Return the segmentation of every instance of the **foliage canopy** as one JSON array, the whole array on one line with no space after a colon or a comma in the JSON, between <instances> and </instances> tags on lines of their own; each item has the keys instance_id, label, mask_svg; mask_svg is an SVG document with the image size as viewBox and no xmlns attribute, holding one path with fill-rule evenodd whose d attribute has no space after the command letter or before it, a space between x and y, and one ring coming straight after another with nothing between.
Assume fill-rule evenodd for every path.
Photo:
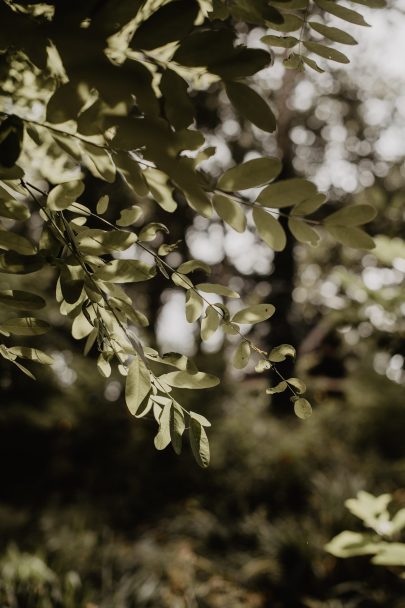
<instances>
[{"instance_id":1,"label":"foliage canopy","mask_svg":"<svg viewBox=\"0 0 405 608\"><path fill-rule=\"evenodd\" d=\"M347 247L371 249L374 240L361 228L376 215L371 205L356 205L328 213L325 196L308 179L279 179L283 165L277 157L253 158L213 177L203 165L215 152L196 123L194 95L210 86L224 91L235 111L259 129L271 133L277 129L277 119L270 104L254 89L254 75L274 62L273 48L285 48L285 68L324 70L311 56L347 64L348 58L333 44L352 45L357 41L343 29L345 22L367 27L362 13L333 0L236 0L232 3L221 0L142 0L29 3L0 1L1 42L0 209L0 272L12 276L53 270L58 275L55 296L62 314L72 319L72 337L85 342L85 354L95 347L99 353L97 367L102 376L109 377L113 363L126 379L126 402L130 412L138 418L152 412L158 426L155 447L162 450L170 443L179 454L183 432L188 428L193 455L203 468L210 462L206 429L210 424L204 416L181 407L182 389L210 389L220 381L215 376L199 371L191 360L179 353L162 354L141 342L137 329L147 326L148 320L121 285L153 280L158 273L185 291L185 315L190 323L201 320L201 339L206 340L221 326L227 334L240 337L232 360L235 367L243 370L254 356L258 373L272 368L281 380L269 393L290 390L297 416L304 419L312 413L310 403L302 397L306 386L298 378L285 378L278 365L296 353L291 345L276 345L268 353L248 338L247 326L269 319L275 311L271 303L252 302L250 306L235 305L240 295L229 286L209 282L210 266L190 259L174 269L166 258L179 244L170 241L169 227L159 221L142 221L160 207L165 213L182 214L186 208L206 218L216 215L238 233L254 226L259 237L274 251L284 250L288 235L279 218L286 216L288 229L297 241L315 247L325 232ZM40 335L48 330L50 324L36 313L47 305L42 296L10 287L0 292L0 304L15 312L0 325L0 333L7 338ZM109 209L109 196L103 195L94 207L88 203L83 177L86 171L112 185L119 174L131 192L132 204L118 213L114 223L104 216ZM38 348L1 344L0 354L32 378L33 374L20 360L49 364L52 359ZM20 65L31 66L32 80L30 92L15 75ZM261 49L247 45L247 34L252 27L262 28ZM383 0L353 0L357 6L383 7ZM39 238L31 238L30 217L40 226ZM194 272L207 273L207 282L193 282ZM342 27L329 26L330 16L339 18ZM38 155L45 159L40 170L34 161Z\"/></svg>"}]
</instances>

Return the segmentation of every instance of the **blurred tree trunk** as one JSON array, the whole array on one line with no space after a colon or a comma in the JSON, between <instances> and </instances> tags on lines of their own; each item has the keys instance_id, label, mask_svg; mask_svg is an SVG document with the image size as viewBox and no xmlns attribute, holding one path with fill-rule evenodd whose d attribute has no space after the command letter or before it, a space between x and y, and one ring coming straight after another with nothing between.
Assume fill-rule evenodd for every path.
<instances>
[{"instance_id":1,"label":"blurred tree trunk","mask_svg":"<svg viewBox=\"0 0 405 608\"><path fill-rule=\"evenodd\" d=\"M286 232L287 243L284 250L275 254L273 265L273 271L269 279L271 286L271 302L277 309L271 323L268 341L270 347L285 343L292 344L296 349L298 345L298 333L294 327L292 316L292 308L293 302L292 293L294 286L296 270L294 256L294 250L295 242L287 227L287 219L281 216L280 221ZM293 153L292 144L289 134L292 124L293 114L287 105L297 78L295 71L287 70L285 74L283 85L279 92L276 100L278 112L278 125L277 136L278 146L282 156L283 168L279 178L283 180L296 176L293 166ZM290 406L290 391L271 396L271 408L275 415L282 416L291 414L292 410ZM282 373L287 378L294 375L294 362L290 357L282 365ZM281 379L273 372L272 380L275 385Z\"/></svg>"}]
</instances>

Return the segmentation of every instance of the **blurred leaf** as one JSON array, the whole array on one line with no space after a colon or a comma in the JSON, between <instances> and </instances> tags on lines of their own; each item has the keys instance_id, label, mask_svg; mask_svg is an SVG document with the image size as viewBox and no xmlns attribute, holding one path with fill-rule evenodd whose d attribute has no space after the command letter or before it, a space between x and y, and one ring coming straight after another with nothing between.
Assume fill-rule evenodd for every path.
<instances>
[{"instance_id":1,"label":"blurred leaf","mask_svg":"<svg viewBox=\"0 0 405 608\"><path fill-rule=\"evenodd\" d=\"M46 353L36 348L14 346L9 348L9 352L17 356L37 362L43 364L51 365L54 361L53 358Z\"/></svg>"},{"instance_id":2,"label":"blurred leaf","mask_svg":"<svg viewBox=\"0 0 405 608\"><path fill-rule=\"evenodd\" d=\"M9 231L0 230L0 249L11 250L16 252L22 255L33 255L36 253L36 249L29 240L22 236Z\"/></svg>"},{"instance_id":3,"label":"blurred leaf","mask_svg":"<svg viewBox=\"0 0 405 608\"><path fill-rule=\"evenodd\" d=\"M378 550L379 542L375 540L375 536L368 534L348 531L344 531L333 538L325 547L326 551L337 557L343 558L369 554L373 554Z\"/></svg>"},{"instance_id":4,"label":"blurred leaf","mask_svg":"<svg viewBox=\"0 0 405 608\"><path fill-rule=\"evenodd\" d=\"M41 297L35 294L17 290L0 290L0 303L19 310L34 310L43 308L46 304L45 300Z\"/></svg>"},{"instance_id":5,"label":"blurred leaf","mask_svg":"<svg viewBox=\"0 0 405 608\"><path fill-rule=\"evenodd\" d=\"M49 328L49 324L43 320L30 317L16 317L0 323L0 329L11 334L24 336L35 335L40 335L46 333Z\"/></svg>"}]
</instances>

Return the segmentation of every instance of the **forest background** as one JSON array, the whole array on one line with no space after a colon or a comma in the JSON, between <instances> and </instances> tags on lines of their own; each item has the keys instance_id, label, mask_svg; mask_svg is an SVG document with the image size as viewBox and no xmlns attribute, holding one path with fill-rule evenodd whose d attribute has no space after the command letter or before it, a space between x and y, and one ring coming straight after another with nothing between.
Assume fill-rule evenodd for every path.
<instances>
[{"instance_id":1,"label":"forest background","mask_svg":"<svg viewBox=\"0 0 405 608\"><path fill-rule=\"evenodd\" d=\"M59 318L56 304L51 308L54 328L35 343L54 358L54 365L35 367L36 383L1 358L0 460L3 464L0 500L0 603L12 607L211 607L349 608L402 607L405 587L399 569L372 565L368 556L340 560L325 551L325 544L344 529L363 530L343 504L361 490L377 495L392 493L396 509L405 506L404 383L403 306L405 265L404 218L404 135L405 79L402 63L404 8L399 1L377 11L360 6L371 28L344 27L360 44L344 48L352 63L337 68L329 63L325 73L292 71L283 66L284 49L275 49L275 64L257 73L253 86L270 102L278 121L277 133L268 135L241 117L215 83L193 95L197 124L217 151L204 165L217 175L235 163L278 152L283 160L283 178L307 177L329 195L330 204L373 204L378 215L367 227L377 246L369 251L343 247L327 236L314 249L289 237L284 251L275 254L249 231L238 234L217 219L197 218L188 207L170 223L171 242L181 239L179 259L197 258L214 268L215 279L246 295L250 293L277 306L276 316L255 328L255 337L263 344L291 343L299 354L291 373L305 380L314 413L308 420L297 419L285 394L267 396L268 378L228 368L235 346L220 332L201 342L198 328L185 322L183 291L160 276L136 288L141 306L149 318L148 340L165 351L180 351L193 356L199 367L224 379L223 383L202 396L200 391L188 393L182 405L210 418L211 465L206 469L197 468L187 444L181 456L152 448L157 425L150 419L133 420L124 405L122 377L115 371L106 379L96 373L96 353L84 358L82 344L71 340L69 320ZM122 178L109 185L87 170L84 175L87 198L95 202L108 193L112 208L123 209L133 201ZM38 94L36 73L22 62L0 76L4 87L10 77L27 99ZM41 277L24 275L19 286L51 294L55 285L50 273ZM29 159L44 182L55 168L56 158L40 154ZM251 44L258 47L262 28L249 26L244 33ZM167 222L167 212L154 211L153 222ZM9 285L1 277L2 290Z\"/></svg>"}]
</instances>

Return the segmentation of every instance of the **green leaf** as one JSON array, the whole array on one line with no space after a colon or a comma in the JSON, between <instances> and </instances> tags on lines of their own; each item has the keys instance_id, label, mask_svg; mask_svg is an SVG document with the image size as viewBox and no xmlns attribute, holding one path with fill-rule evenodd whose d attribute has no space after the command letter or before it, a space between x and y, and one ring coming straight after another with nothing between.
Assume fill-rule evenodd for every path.
<instances>
[{"instance_id":1,"label":"green leaf","mask_svg":"<svg viewBox=\"0 0 405 608\"><path fill-rule=\"evenodd\" d=\"M93 275L97 280L108 281L115 283L130 283L148 280L156 275L156 268L145 263L139 260L130 260L121 259L117 260L113 260L96 271Z\"/></svg>"},{"instance_id":2,"label":"green leaf","mask_svg":"<svg viewBox=\"0 0 405 608\"><path fill-rule=\"evenodd\" d=\"M125 389L125 398L128 409L132 415L136 415L141 404L151 390L151 380L149 371L139 355L136 355L129 366Z\"/></svg>"},{"instance_id":3,"label":"green leaf","mask_svg":"<svg viewBox=\"0 0 405 608\"><path fill-rule=\"evenodd\" d=\"M168 228L164 224L156 222L151 222L142 228L137 239L141 242L147 242L151 241L155 239L158 232L162 232L168 234L169 232Z\"/></svg>"},{"instance_id":4,"label":"green leaf","mask_svg":"<svg viewBox=\"0 0 405 608\"><path fill-rule=\"evenodd\" d=\"M34 310L43 308L46 304L45 300L41 297L35 294L17 290L0 290L0 303L2 304L18 310Z\"/></svg>"},{"instance_id":5,"label":"green leaf","mask_svg":"<svg viewBox=\"0 0 405 608\"><path fill-rule=\"evenodd\" d=\"M173 402L173 406L170 411L170 436L172 445L175 452L178 456L181 452L182 446L182 436L185 429L184 414L180 406L175 402Z\"/></svg>"},{"instance_id":6,"label":"green leaf","mask_svg":"<svg viewBox=\"0 0 405 608\"><path fill-rule=\"evenodd\" d=\"M31 371L17 361L13 360L12 363L18 367L23 373L29 377L34 380L36 380L36 378L31 372Z\"/></svg>"},{"instance_id":7,"label":"green leaf","mask_svg":"<svg viewBox=\"0 0 405 608\"><path fill-rule=\"evenodd\" d=\"M191 289L195 288L192 282L187 276L176 271L176 272L172 273L171 278L174 284L185 289Z\"/></svg>"},{"instance_id":8,"label":"green leaf","mask_svg":"<svg viewBox=\"0 0 405 608\"><path fill-rule=\"evenodd\" d=\"M47 122L56 123L63 123L69 120L76 120L78 114L84 103L84 99L80 93L80 88L71 82L67 82L58 86L48 101L46 111L46 118Z\"/></svg>"},{"instance_id":9,"label":"green leaf","mask_svg":"<svg viewBox=\"0 0 405 608\"><path fill-rule=\"evenodd\" d=\"M335 49L319 43L312 41L304 41L304 45L309 51L318 55L322 57L339 63L349 63L349 60L346 55Z\"/></svg>"},{"instance_id":10,"label":"green leaf","mask_svg":"<svg viewBox=\"0 0 405 608\"><path fill-rule=\"evenodd\" d=\"M299 30L303 27L304 23L303 19L297 15L290 13L283 13L284 22L281 24L272 24L272 29L282 32L286 33L293 32Z\"/></svg>"},{"instance_id":11,"label":"green leaf","mask_svg":"<svg viewBox=\"0 0 405 608\"><path fill-rule=\"evenodd\" d=\"M240 298L239 294L227 287L222 285L210 283L201 283L194 286L199 290L206 293L213 293L222 296L232 298Z\"/></svg>"},{"instance_id":12,"label":"green leaf","mask_svg":"<svg viewBox=\"0 0 405 608\"><path fill-rule=\"evenodd\" d=\"M405 543L393 542L388 543L380 543L378 553L371 560L372 563L378 565L390 566L394 566L405 567Z\"/></svg>"},{"instance_id":13,"label":"green leaf","mask_svg":"<svg viewBox=\"0 0 405 608\"><path fill-rule=\"evenodd\" d=\"M117 251L124 251L136 242L137 238L135 234L129 231L115 230L105 230L88 228L83 230L77 235L76 240L82 253L100 255L101 255Z\"/></svg>"},{"instance_id":14,"label":"green leaf","mask_svg":"<svg viewBox=\"0 0 405 608\"><path fill-rule=\"evenodd\" d=\"M161 450L165 449L169 445L171 441L170 424L172 405L172 400L165 404L159 418L159 430L157 434L154 439L154 444L157 450Z\"/></svg>"},{"instance_id":15,"label":"green leaf","mask_svg":"<svg viewBox=\"0 0 405 608\"><path fill-rule=\"evenodd\" d=\"M357 249L373 249L375 246L374 240L365 232L363 230L356 227L346 226L338 226L325 224L325 228L330 234L334 238L343 245Z\"/></svg>"},{"instance_id":16,"label":"green leaf","mask_svg":"<svg viewBox=\"0 0 405 608\"><path fill-rule=\"evenodd\" d=\"M211 267L207 264L201 261L197 260L189 260L179 265L177 272L184 274L188 274L196 270L202 270L207 274L211 274Z\"/></svg>"},{"instance_id":17,"label":"green leaf","mask_svg":"<svg viewBox=\"0 0 405 608\"><path fill-rule=\"evenodd\" d=\"M179 75L173 70L166 68L161 78L160 87L164 100L164 108L165 114L169 122L173 125L175 129L181 129L187 127L193 122L194 116L194 106L190 99L188 92L188 83Z\"/></svg>"},{"instance_id":18,"label":"green leaf","mask_svg":"<svg viewBox=\"0 0 405 608\"><path fill-rule=\"evenodd\" d=\"M90 143L83 144L87 154L83 155L83 159L91 162L85 162L91 172L94 176L110 183L114 183L116 176L116 167L110 153L106 150Z\"/></svg>"},{"instance_id":19,"label":"green leaf","mask_svg":"<svg viewBox=\"0 0 405 608\"><path fill-rule=\"evenodd\" d=\"M259 235L274 251L281 251L285 248L286 242L286 237L284 229L278 221L271 214L260 208L253 208L253 218Z\"/></svg>"},{"instance_id":20,"label":"green leaf","mask_svg":"<svg viewBox=\"0 0 405 608\"><path fill-rule=\"evenodd\" d=\"M221 62L236 55L236 51L233 45L234 41L234 32L229 29L214 29L196 30L182 40L178 48L173 57L173 60L183 65L190 67L202 67Z\"/></svg>"},{"instance_id":21,"label":"green leaf","mask_svg":"<svg viewBox=\"0 0 405 608\"><path fill-rule=\"evenodd\" d=\"M271 363L268 361L264 359L260 359L256 365L255 367L255 371L258 373L262 373L267 370L271 369Z\"/></svg>"},{"instance_id":22,"label":"green leaf","mask_svg":"<svg viewBox=\"0 0 405 608\"><path fill-rule=\"evenodd\" d=\"M288 385L286 381L281 381L276 385L267 389L266 390L266 394L270 394L270 395L284 392L288 387Z\"/></svg>"},{"instance_id":23,"label":"green leaf","mask_svg":"<svg viewBox=\"0 0 405 608\"><path fill-rule=\"evenodd\" d=\"M125 181L135 194L142 196L147 196L149 192L149 187L145 180L146 172L143 172L134 158L124 152L118 152L114 157L116 165L123 177ZM152 181L152 169L147 171L149 171L149 175ZM167 181L167 176L164 177Z\"/></svg>"},{"instance_id":24,"label":"green leaf","mask_svg":"<svg viewBox=\"0 0 405 608\"><path fill-rule=\"evenodd\" d=\"M30 214L29 210L25 204L19 201L15 200L0 200L0 216L3 217L19 221L23 221L29 218Z\"/></svg>"},{"instance_id":25,"label":"green leaf","mask_svg":"<svg viewBox=\"0 0 405 608\"><path fill-rule=\"evenodd\" d=\"M245 231L247 223L245 214L240 204L225 195L215 194L213 198L213 206L219 217L236 231L241 233Z\"/></svg>"},{"instance_id":26,"label":"green leaf","mask_svg":"<svg viewBox=\"0 0 405 608\"><path fill-rule=\"evenodd\" d=\"M59 184L50 191L47 198L47 206L54 211L58 211L66 209L80 197L84 190L84 185L82 181L78 180L74 180Z\"/></svg>"},{"instance_id":27,"label":"green leaf","mask_svg":"<svg viewBox=\"0 0 405 608\"><path fill-rule=\"evenodd\" d=\"M284 361L288 355L289 356L295 358L296 354L295 348L291 345L287 344L282 344L273 348L270 353L268 357L270 361L275 363Z\"/></svg>"},{"instance_id":28,"label":"green leaf","mask_svg":"<svg viewBox=\"0 0 405 608\"><path fill-rule=\"evenodd\" d=\"M325 71L312 59L308 57L304 56L302 56L302 61L312 69L318 73L324 73Z\"/></svg>"},{"instance_id":29,"label":"green leaf","mask_svg":"<svg viewBox=\"0 0 405 608\"><path fill-rule=\"evenodd\" d=\"M345 226L356 226L365 224L372 221L376 216L376 209L370 205L364 204L357 204L359 205L348 206L338 210L324 219L324 225Z\"/></svg>"},{"instance_id":30,"label":"green leaf","mask_svg":"<svg viewBox=\"0 0 405 608\"><path fill-rule=\"evenodd\" d=\"M204 317L201 323L201 339L204 341L208 340L216 331L218 329L220 322L220 318L218 313L212 306L208 306Z\"/></svg>"},{"instance_id":31,"label":"green leaf","mask_svg":"<svg viewBox=\"0 0 405 608\"><path fill-rule=\"evenodd\" d=\"M259 304L257 305L253 305L238 311L232 318L232 322L236 323L245 324L254 324L269 319L273 315L275 311L275 307L270 304Z\"/></svg>"},{"instance_id":32,"label":"green leaf","mask_svg":"<svg viewBox=\"0 0 405 608\"><path fill-rule=\"evenodd\" d=\"M273 132L276 128L276 119L270 107L259 94L245 84L238 82L227 82L225 85L228 97L232 104L241 115L245 118L261 129L268 132Z\"/></svg>"},{"instance_id":33,"label":"green leaf","mask_svg":"<svg viewBox=\"0 0 405 608\"><path fill-rule=\"evenodd\" d=\"M305 419L309 418L312 414L312 408L310 404L307 399L301 398L299 398L294 401L294 411L297 417L302 418L300 419Z\"/></svg>"},{"instance_id":34,"label":"green leaf","mask_svg":"<svg viewBox=\"0 0 405 608\"><path fill-rule=\"evenodd\" d=\"M251 350L250 344L246 340L242 340L238 346L234 354L233 360L232 362L234 367L238 369L242 369L246 367L249 361Z\"/></svg>"},{"instance_id":35,"label":"green leaf","mask_svg":"<svg viewBox=\"0 0 405 608\"><path fill-rule=\"evenodd\" d=\"M304 216L309 215L313 213L326 202L327 196L323 193L319 193L310 197L295 205L291 211L289 216Z\"/></svg>"},{"instance_id":36,"label":"green leaf","mask_svg":"<svg viewBox=\"0 0 405 608\"><path fill-rule=\"evenodd\" d=\"M299 43L299 39L295 37L291 36L286 36L284 37L272 35L266 35L261 38L261 41L266 44L273 47L279 47L289 49L295 47Z\"/></svg>"},{"instance_id":37,"label":"green leaf","mask_svg":"<svg viewBox=\"0 0 405 608\"><path fill-rule=\"evenodd\" d=\"M118 226L125 227L129 226L136 222L143 214L142 209L138 206L133 206L133 207L121 210L120 217L116 223Z\"/></svg>"},{"instance_id":38,"label":"green leaf","mask_svg":"<svg viewBox=\"0 0 405 608\"><path fill-rule=\"evenodd\" d=\"M7 252L6 254L0 255L0 272L11 274L27 274L35 272L41 269L44 265L45 261L43 255L27 256L12 252Z\"/></svg>"},{"instance_id":39,"label":"green leaf","mask_svg":"<svg viewBox=\"0 0 405 608\"><path fill-rule=\"evenodd\" d=\"M271 184L263 189L255 201L265 207L274 208L282 208L295 205L317 194L317 190L315 185L307 180L298 178L295 178Z\"/></svg>"},{"instance_id":40,"label":"green leaf","mask_svg":"<svg viewBox=\"0 0 405 608\"><path fill-rule=\"evenodd\" d=\"M315 0L315 3L323 10L341 19L354 24L364 26L369 26L369 25L361 14L351 9L345 7L330 0Z\"/></svg>"},{"instance_id":41,"label":"green leaf","mask_svg":"<svg viewBox=\"0 0 405 608\"><path fill-rule=\"evenodd\" d=\"M302 394L306 392L306 387L305 383L301 380L297 378L293 377L291 377L286 380L289 385L293 386L298 394Z\"/></svg>"},{"instance_id":42,"label":"green leaf","mask_svg":"<svg viewBox=\"0 0 405 608\"><path fill-rule=\"evenodd\" d=\"M203 307L203 300L199 294L193 289L188 289L186 293L186 303L185 310L186 318L189 323L193 323L201 316Z\"/></svg>"},{"instance_id":43,"label":"green leaf","mask_svg":"<svg viewBox=\"0 0 405 608\"><path fill-rule=\"evenodd\" d=\"M11 334L24 336L35 335L40 335L46 333L49 328L49 324L42 320L31 317L15 317L17 318L10 319L0 324L0 329Z\"/></svg>"},{"instance_id":44,"label":"green leaf","mask_svg":"<svg viewBox=\"0 0 405 608\"><path fill-rule=\"evenodd\" d=\"M333 538L325 547L326 551L337 557L344 558L362 555L373 554L377 552L380 544L379 542L375 542L375 536L370 534L353 532L351 531L344 531Z\"/></svg>"},{"instance_id":45,"label":"green leaf","mask_svg":"<svg viewBox=\"0 0 405 608\"><path fill-rule=\"evenodd\" d=\"M219 380L217 377L207 373L199 372L192 374L185 371L173 371L158 377L164 382L173 387L187 389L203 389L215 387L219 384Z\"/></svg>"},{"instance_id":46,"label":"green leaf","mask_svg":"<svg viewBox=\"0 0 405 608\"><path fill-rule=\"evenodd\" d=\"M211 427L211 424L207 418L202 415L192 411L189 412L190 418L191 418L195 420L200 424L205 427Z\"/></svg>"},{"instance_id":47,"label":"green leaf","mask_svg":"<svg viewBox=\"0 0 405 608\"><path fill-rule=\"evenodd\" d=\"M272 56L267 52L261 49L252 48L236 47L234 55L225 60L208 66L209 71L220 76L224 80L232 80L252 76L272 63Z\"/></svg>"},{"instance_id":48,"label":"green leaf","mask_svg":"<svg viewBox=\"0 0 405 608\"><path fill-rule=\"evenodd\" d=\"M321 23L311 21L307 24L318 33L335 42L348 45L356 45L358 44L355 38L346 32L338 28L334 27L327 26Z\"/></svg>"},{"instance_id":49,"label":"green leaf","mask_svg":"<svg viewBox=\"0 0 405 608\"><path fill-rule=\"evenodd\" d=\"M6 231L0 230L0 249L11 250L16 252L22 255L33 255L36 253L36 249L29 240L22 236L14 233L10 231Z\"/></svg>"},{"instance_id":50,"label":"green leaf","mask_svg":"<svg viewBox=\"0 0 405 608\"><path fill-rule=\"evenodd\" d=\"M275 158L258 158L246 162L242 164L227 170L218 181L218 188L227 191L237 191L260 186L273 180L279 175L282 167L281 162Z\"/></svg>"},{"instance_id":51,"label":"green leaf","mask_svg":"<svg viewBox=\"0 0 405 608\"><path fill-rule=\"evenodd\" d=\"M320 237L316 230L309 225L303 220L295 219L290 217L288 221L288 226L291 232L296 239L300 242L305 243L309 243L313 246L317 245L320 239Z\"/></svg>"},{"instance_id":52,"label":"green leaf","mask_svg":"<svg viewBox=\"0 0 405 608\"><path fill-rule=\"evenodd\" d=\"M195 459L199 466L205 468L209 466L210 459L209 442L204 428L194 417L190 417L190 424L189 431L190 445Z\"/></svg>"},{"instance_id":53,"label":"green leaf","mask_svg":"<svg viewBox=\"0 0 405 608\"><path fill-rule=\"evenodd\" d=\"M14 355L37 362L43 364L50 365L54 362L53 358L44 352L35 348L14 346L9 348L9 352Z\"/></svg>"},{"instance_id":54,"label":"green leaf","mask_svg":"<svg viewBox=\"0 0 405 608\"><path fill-rule=\"evenodd\" d=\"M151 50L159 47L176 40L180 40L186 36L192 28L198 13L199 8L197 3L193 0L173 0L154 11L148 19L140 23L129 45L133 48L139 48L147 50Z\"/></svg>"},{"instance_id":55,"label":"green leaf","mask_svg":"<svg viewBox=\"0 0 405 608\"><path fill-rule=\"evenodd\" d=\"M97 214L102 215L107 211L109 203L109 197L108 195L104 195L102 196L101 196L97 203L96 209L97 213Z\"/></svg>"},{"instance_id":56,"label":"green leaf","mask_svg":"<svg viewBox=\"0 0 405 608\"><path fill-rule=\"evenodd\" d=\"M99 372L102 376L106 378L110 377L111 373L111 366L109 360L104 353L100 353L100 354L97 361L97 368Z\"/></svg>"},{"instance_id":57,"label":"green leaf","mask_svg":"<svg viewBox=\"0 0 405 608\"><path fill-rule=\"evenodd\" d=\"M295 53L290 53L283 61L283 66L287 69L292 69L300 71L304 70L303 69L303 62L305 58L299 54Z\"/></svg>"}]
</instances>

